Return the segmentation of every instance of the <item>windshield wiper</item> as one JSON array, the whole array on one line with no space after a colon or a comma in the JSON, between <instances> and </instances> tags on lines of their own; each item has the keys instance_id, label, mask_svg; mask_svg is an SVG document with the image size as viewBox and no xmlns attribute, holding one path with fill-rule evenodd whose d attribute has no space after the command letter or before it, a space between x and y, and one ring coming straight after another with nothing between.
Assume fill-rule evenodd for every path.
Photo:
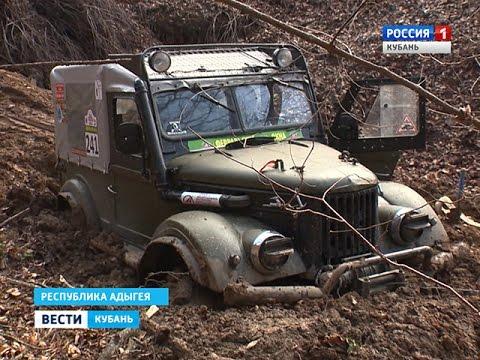
<instances>
[{"instance_id":1,"label":"windshield wiper","mask_svg":"<svg viewBox=\"0 0 480 360\"><path fill-rule=\"evenodd\" d=\"M193 88L189 86L189 88L192 92L213 103L224 108L233 113L236 113L236 111L218 100L214 98L205 91L208 89L203 89L199 84L195 84Z\"/></svg>"},{"instance_id":2,"label":"windshield wiper","mask_svg":"<svg viewBox=\"0 0 480 360\"><path fill-rule=\"evenodd\" d=\"M254 137L243 139L238 140L227 144L225 147L226 150L230 150L243 148L247 146L257 146L265 144L277 142L275 137L264 136L260 136L258 137Z\"/></svg>"}]
</instances>

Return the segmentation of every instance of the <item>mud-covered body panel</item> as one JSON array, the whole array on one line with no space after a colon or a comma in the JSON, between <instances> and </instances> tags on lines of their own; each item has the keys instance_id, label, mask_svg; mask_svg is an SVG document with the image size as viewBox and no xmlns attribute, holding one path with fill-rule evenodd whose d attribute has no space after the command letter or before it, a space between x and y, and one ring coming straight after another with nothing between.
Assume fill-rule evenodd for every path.
<instances>
[{"instance_id":1,"label":"mud-covered body panel","mask_svg":"<svg viewBox=\"0 0 480 360\"><path fill-rule=\"evenodd\" d=\"M256 172L262 169L268 162L279 159L283 161L284 171L280 169L264 168L264 174L270 179L292 189L297 189L301 183L301 191L308 194L320 195L337 181L334 191L350 191L373 186L378 182L377 178L372 172L360 164L340 159L338 151L318 142L306 141L297 141L303 145L293 144L285 141L283 142L233 150L225 150L228 155L223 154L210 150L182 155L168 163L168 167L175 169L173 180L178 183L200 183L223 186L242 187L252 189L271 190L271 185ZM300 171L295 168L304 165L303 172L303 182Z\"/></svg>"},{"instance_id":2,"label":"mud-covered body panel","mask_svg":"<svg viewBox=\"0 0 480 360\"><path fill-rule=\"evenodd\" d=\"M433 209L423 197L415 191L407 186L399 183L388 181L380 182L379 188L380 192L380 198L383 198L389 204L415 211L423 214L427 214L431 221L431 226L424 229L420 237L408 245L401 246L393 242L391 235L387 232L384 237L380 239L380 250L387 252L394 251L407 247L420 246L426 245L429 246L439 245L448 242L448 236L440 219ZM392 224L388 224L382 227L386 230ZM382 208L380 201L380 209Z\"/></svg>"},{"instance_id":3,"label":"mud-covered body panel","mask_svg":"<svg viewBox=\"0 0 480 360\"><path fill-rule=\"evenodd\" d=\"M229 283L242 279L252 284L256 284L305 272L305 267L298 253L290 257L286 264L277 271L267 274L261 273L252 267L248 250L244 245L243 236L250 230L270 230L270 228L258 221L251 218L225 215L204 211L187 211L172 216L161 224L155 232L153 241L174 247L187 263L193 278L200 284L218 292L222 292ZM239 262L233 267L229 259L235 256L239 256ZM140 267L142 275L146 275L145 264L141 263ZM148 262L148 254L143 261ZM195 260L188 263L188 259Z\"/></svg>"}]
</instances>

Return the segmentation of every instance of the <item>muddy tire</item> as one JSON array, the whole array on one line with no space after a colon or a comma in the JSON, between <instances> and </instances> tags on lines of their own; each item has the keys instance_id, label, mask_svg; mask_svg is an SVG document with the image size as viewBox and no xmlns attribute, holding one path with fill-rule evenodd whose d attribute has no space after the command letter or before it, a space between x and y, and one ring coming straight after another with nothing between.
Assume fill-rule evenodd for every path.
<instances>
[{"instance_id":1,"label":"muddy tire","mask_svg":"<svg viewBox=\"0 0 480 360\"><path fill-rule=\"evenodd\" d=\"M69 208L65 209L64 214L66 221L67 221L74 226L80 229L85 230L86 230L88 226L86 217L84 212L80 207L73 209L69 207Z\"/></svg>"}]
</instances>

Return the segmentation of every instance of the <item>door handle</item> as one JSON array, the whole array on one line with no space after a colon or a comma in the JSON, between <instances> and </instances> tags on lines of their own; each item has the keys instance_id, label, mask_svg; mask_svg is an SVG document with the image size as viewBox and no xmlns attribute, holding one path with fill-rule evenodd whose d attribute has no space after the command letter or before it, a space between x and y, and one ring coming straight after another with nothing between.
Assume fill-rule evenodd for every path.
<instances>
[{"instance_id":1,"label":"door handle","mask_svg":"<svg viewBox=\"0 0 480 360\"><path fill-rule=\"evenodd\" d=\"M117 194L117 190L116 192L113 185L108 185L107 188L108 191L112 194L116 195Z\"/></svg>"}]
</instances>

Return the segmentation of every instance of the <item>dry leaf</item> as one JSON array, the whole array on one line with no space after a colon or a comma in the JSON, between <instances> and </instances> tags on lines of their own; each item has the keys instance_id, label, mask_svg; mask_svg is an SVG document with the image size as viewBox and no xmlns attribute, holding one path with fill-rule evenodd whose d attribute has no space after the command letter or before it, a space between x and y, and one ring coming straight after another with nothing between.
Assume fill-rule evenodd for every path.
<instances>
[{"instance_id":1,"label":"dry leaf","mask_svg":"<svg viewBox=\"0 0 480 360\"><path fill-rule=\"evenodd\" d=\"M145 315L150 319L153 315L159 311L159 310L158 306L154 305L153 305L151 306L150 306L148 310L147 310Z\"/></svg>"},{"instance_id":2,"label":"dry leaf","mask_svg":"<svg viewBox=\"0 0 480 360\"><path fill-rule=\"evenodd\" d=\"M17 297L21 295L21 293L18 288L11 288L6 291L6 292L12 296L15 297Z\"/></svg>"},{"instance_id":3,"label":"dry leaf","mask_svg":"<svg viewBox=\"0 0 480 360\"><path fill-rule=\"evenodd\" d=\"M342 346L346 345L346 340L342 337L339 335L333 334L335 335L328 336L322 341L330 346Z\"/></svg>"},{"instance_id":4,"label":"dry leaf","mask_svg":"<svg viewBox=\"0 0 480 360\"><path fill-rule=\"evenodd\" d=\"M261 339L257 339L252 341L246 345L246 349L250 349L254 347L259 341Z\"/></svg>"},{"instance_id":5,"label":"dry leaf","mask_svg":"<svg viewBox=\"0 0 480 360\"><path fill-rule=\"evenodd\" d=\"M38 343L38 337L37 332L36 334L35 332L31 334L29 338L31 344L35 344L34 345Z\"/></svg>"},{"instance_id":6,"label":"dry leaf","mask_svg":"<svg viewBox=\"0 0 480 360\"><path fill-rule=\"evenodd\" d=\"M475 227L480 228L480 223L476 222L473 218L462 213L459 218L467 224Z\"/></svg>"},{"instance_id":7,"label":"dry leaf","mask_svg":"<svg viewBox=\"0 0 480 360\"><path fill-rule=\"evenodd\" d=\"M0 356L3 355L7 355L5 354L11 350L11 347L10 346L6 344L2 344L1 346L0 344Z\"/></svg>"},{"instance_id":8,"label":"dry leaf","mask_svg":"<svg viewBox=\"0 0 480 360\"><path fill-rule=\"evenodd\" d=\"M81 354L81 352L79 348L72 344L69 344L67 350L68 354L72 355L77 354Z\"/></svg>"}]
</instances>

